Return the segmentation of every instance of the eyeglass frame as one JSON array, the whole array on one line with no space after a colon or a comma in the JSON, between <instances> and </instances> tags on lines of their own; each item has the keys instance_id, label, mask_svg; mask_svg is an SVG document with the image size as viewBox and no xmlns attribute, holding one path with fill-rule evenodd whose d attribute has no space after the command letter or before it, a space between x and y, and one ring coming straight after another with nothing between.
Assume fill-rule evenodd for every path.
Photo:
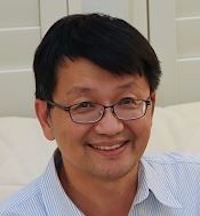
<instances>
[{"instance_id":1,"label":"eyeglass frame","mask_svg":"<svg viewBox=\"0 0 200 216\"><path fill-rule=\"evenodd\" d=\"M74 106L81 104L82 103L78 103L67 106L60 104L52 100L46 100L47 105L51 106L56 107L64 111L69 113L71 119L74 123L81 124L90 124L99 122L103 117L106 109L110 108L114 116L118 119L124 121L136 120L141 118L145 116L147 111L148 105L149 107L152 103L151 97L149 96L146 100L144 99L135 99L135 101L140 101L144 103L145 105L144 111L143 115L140 116L136 118L126 119L121 118L117 115L114 107L118 104L120 103L118 102L112 105L106 106L102 104L96 103L91 103L94 104L99 105L103 107L103 111L100 117L94 121L89 121L85 122L74 120L73 115L71 113L71 108Z\"/></svg>"}]
</instances>

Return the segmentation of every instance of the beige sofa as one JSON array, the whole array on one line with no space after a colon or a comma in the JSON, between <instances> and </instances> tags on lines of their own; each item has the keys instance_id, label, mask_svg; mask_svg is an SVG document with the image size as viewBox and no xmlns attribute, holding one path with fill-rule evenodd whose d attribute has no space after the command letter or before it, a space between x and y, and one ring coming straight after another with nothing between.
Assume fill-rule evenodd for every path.
<instances>
[{"instance_id":1,"label":"beige sofa","mask_svg":"<svg viewBox=\"0 0 200 216\"><path fill-rule=\"evenodd\" d=\"M55 147L55 143L48 142L43 136L41 129L37 120L33 118L13 117L1 117L0 120L0 201L7 197L42 173ZM183 152L196 154L200 154L200 102L192 103L166 107L164 108L156 107L153 123L152 134L148 147L145 154L152 153L169 152L173 151L178 152Z\"/></svg>"}]
</instances>

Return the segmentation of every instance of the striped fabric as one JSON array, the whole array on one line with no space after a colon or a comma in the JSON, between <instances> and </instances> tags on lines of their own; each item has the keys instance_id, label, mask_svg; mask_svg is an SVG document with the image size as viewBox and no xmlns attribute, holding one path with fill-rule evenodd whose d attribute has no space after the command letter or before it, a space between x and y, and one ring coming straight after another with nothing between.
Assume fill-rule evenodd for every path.
<instances>
[{"instance_id":1,"label":"striped fabric","mask_svg":"<svg viewBox=\"0 0 200 216\"><path fill-rule=\"evenodd\" d=\"M129 216L200 216L200 157L178 155L176 154L165 154L167 155L153 156L145 156L140 163L139 178L138 191L129 213ZM54 159L52 158L44 174L14 196L0 206L0 216L82 216L84 215L75 205L65 193L61 185L56 171Z\"/></svg>"}]
</instances>

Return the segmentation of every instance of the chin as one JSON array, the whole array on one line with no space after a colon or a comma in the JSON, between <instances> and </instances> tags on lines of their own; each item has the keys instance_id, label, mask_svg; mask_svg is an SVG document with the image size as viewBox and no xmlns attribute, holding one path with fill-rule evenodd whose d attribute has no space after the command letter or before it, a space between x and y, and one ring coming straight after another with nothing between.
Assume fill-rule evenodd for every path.
<instances>
[{"instance_id":1,"label":"chin","mask_svg":"<svg viewBox=\"0 0 200 216\"><path fill-rule=\"evenodd\" d=\"M132 161L128 163L126 160L126 164L122 164L116 163L114 165L107 167L109 166L103 166L103 169L98 169L98 171L94 174L99 177L98 178L103 180L112 181L116 180L121 179L124 177L128 176L135 175L135 170L137 173L137 167L138 167L136 162ZM94 170L93 171L94 173Z\"/></svg>"}]
</instances>

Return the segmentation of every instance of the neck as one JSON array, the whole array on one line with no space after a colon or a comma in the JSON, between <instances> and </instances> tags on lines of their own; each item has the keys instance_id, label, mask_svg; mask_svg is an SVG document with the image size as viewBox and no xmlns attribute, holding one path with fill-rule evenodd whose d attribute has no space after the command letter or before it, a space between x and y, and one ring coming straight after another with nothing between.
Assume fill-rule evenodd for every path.
<instances>
[{"instance_id":1,"label":"neck","mask_svg":"<svg viewBox=\"0 0 200 216\"><path fill-rule=\"evenodd\" d=\"M76 205L79 209L87 215L91 216L95 215L96 216L100 215L102 216L113 215L122 216L127 215L130 209L137 191L137 186L138 166L128 174L120 179L112 180L100 180L94 177L88 176L79 175L69 172L71 173L65 171L64 167L61 169L60 176L61 183L64 189L67 194Z\"/></svg>"}]
</instances>

